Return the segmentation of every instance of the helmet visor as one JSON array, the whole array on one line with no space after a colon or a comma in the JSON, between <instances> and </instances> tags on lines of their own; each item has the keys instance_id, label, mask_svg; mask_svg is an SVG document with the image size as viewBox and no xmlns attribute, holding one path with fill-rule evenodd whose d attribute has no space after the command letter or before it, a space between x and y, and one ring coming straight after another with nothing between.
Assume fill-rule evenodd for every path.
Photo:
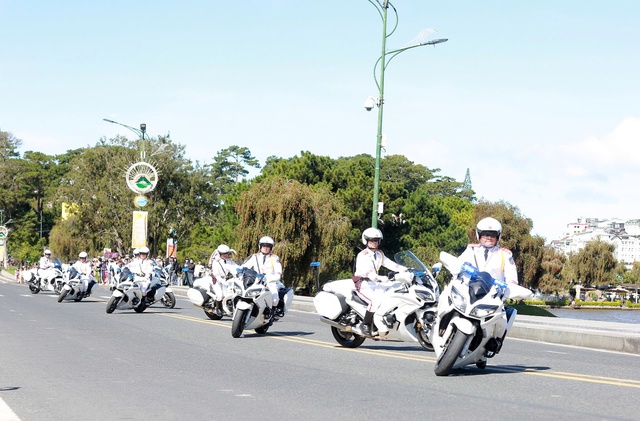
<instances>
[{"instance_id":1,"label":"helmet visor","mask_svg":"<svg viewBox=\"0 0 640 421\"><path fill-rule=\"evenodd\" d=\"M480 237L491 237L498 238L498 232L496 231L481 231L479 234Z\"/></svg>"}]
</instances>

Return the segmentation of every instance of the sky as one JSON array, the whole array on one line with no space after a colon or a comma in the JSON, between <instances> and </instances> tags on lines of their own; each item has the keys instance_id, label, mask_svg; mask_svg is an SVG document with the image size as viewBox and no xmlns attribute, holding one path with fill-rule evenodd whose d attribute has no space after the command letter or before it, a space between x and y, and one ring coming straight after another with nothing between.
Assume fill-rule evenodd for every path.
<instances>
[{"instance_id":1,"label":"sky","mask_svg":"<svg viewBox=\"0 0 640 421\"><path fill-rule=\"evenodd\" d=\"M382 51L382 19L370 1L253 0L235 1L199 0L163 1L113 0L108 2L24 0L0 0L0 129L22 140L21 153L30 150L53 154L94 145L101 139L124 135L134 139L136 135L124 127L103 121L104 117L136 128L144 122L150 136L167 135L186 147L186 157L203 164L211 162L217 152L232 145L246 146L263 165L268 156L290 158L305 151L334 158L364 153L376 155L377 108L368 113L363 106L367 96L378 97L373 68ZM396 31L387 38L387 51L408 46L425 27L437 30L428 39L447 38L446 43L407 50L388 63L385 73L383 131L386 141L383 155L399 154L462 183L468 168L478 199L508 202L533 221L533 232L550 240L560 237L567 224L583 217L640 219L640 84L640 0L548 1L451 0L447 1L398 0L393 2L399 17ZM395 24L394 13L389 9L389 29Z\"/></svg>"}]
</instances>

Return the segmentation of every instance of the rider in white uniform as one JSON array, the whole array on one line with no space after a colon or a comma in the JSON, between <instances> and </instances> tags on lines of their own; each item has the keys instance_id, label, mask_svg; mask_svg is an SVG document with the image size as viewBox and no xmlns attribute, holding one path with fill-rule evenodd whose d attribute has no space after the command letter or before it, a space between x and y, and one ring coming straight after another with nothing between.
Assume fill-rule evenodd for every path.
<instances>
[{"instance_id":1,"label":"rider in white uniform","mask_svg":"<svg viewBox=\"0 0 640 421\"><path fill-rule=\"evenodd\" d=\"M43 256L40 258L39 263L38 276L46 280L47 282L51 280L55 275L54 267L54 263L51 257L52 252L48 249L46 249Z\"/></svg>"},{"instance_id":2,"label":"rider in white uniform","mask_svg":"<svg viewBox=\"0 0 640 421\"><path fill-rule=\"evenodd\" d=\"M78 254L78 260L71 266L81 275L80 278L84 283L85 291L85 297L89 297L92 289L96 282L92 274L92 270L93 270L91 262L87 261L88 254L84 251Z\"/></svg>"},{"instance_id":3,"label":"rider in white uniform","mask_svg":"<svg viewBox=\"0 0 640 421\"><path fill-rule=\"evenodd\" d=\"M151 259L148 258L149 254L149 250L147 246L137 249L139 257L135 257L129 264L128 267L132 274L145 279L141 286L141 291L144 297L145 295L148 301L153 301L155 291L160 287L160 280L152 276L155 266L155 262ZM134 250L134 255L136 254L136 250Z\"/></svg>"},{"instance_id":4,"label":"rider in white uniform","mask_svg":"<svg viewBox=\"0 0 640 421\"><path fill-rule=\"evenodd\" d=\"M378 248L383 236L382 232L378 229L372 227L365 230L362 235L362 243L367 247L358 254L356 260L356 267L354 275L354 281L358 295L369 304L364 316L360 329L363 335L367 336L371 336L373 316L380 304L384 294L389 289L378 282L382 279L378 274L379 268L384 267L390 270L398 272L408 270L403 266L386 257L382 251Z\"/></svg>"},{"instance_id":5,"label":"rider in white uniform","mask_svg":"<svg viewBox=\"0 0 640 421\"><path fill-rule=\"evenodd\" d=\"M210 260L211 264L211 273L213 281L212 289L216 297L215 305L216 313L219 309L221 314L222 307L222 301L225 295L229 280L237 274L237 269L239 266L236 262L231 259L231 254L236 252L224 244L220 244Z\"/></svg>"},{"instance_id":6,"label":"rider in white uniform","mask_svg":"<svg viewBox=\"0 0 640 421\"><path fill-rule=\"evenodd\" d=\"M479 221L476 227L476 234L479 244L470 244L459 258L462 261L471 263L481 271L489 273L493 278L504 282L518 284L518 278L517 269L511 251L505 248L501 248L498 243L500 239L502 231L502 226L500 222L493 218L488 217Z\"/></svg>"},{"instance_id":7,"label":"rider in white uniform","mask_svg":"<svg viewBox=\"0 0 640 421\"><path fill-rule=\"evenodd\" d=\"M280 281L282 273L282 266L279 257L271 252L276 242L271 237L265 236L259 239L260 252L253 254L243 263L242 267L249 268L265 275L267 283L267 286L273 297L273 305L277 310L278 317L284 316L284 303L280 303L279 294L279 290L286 288Z\"/></svg>"}]
</instances>

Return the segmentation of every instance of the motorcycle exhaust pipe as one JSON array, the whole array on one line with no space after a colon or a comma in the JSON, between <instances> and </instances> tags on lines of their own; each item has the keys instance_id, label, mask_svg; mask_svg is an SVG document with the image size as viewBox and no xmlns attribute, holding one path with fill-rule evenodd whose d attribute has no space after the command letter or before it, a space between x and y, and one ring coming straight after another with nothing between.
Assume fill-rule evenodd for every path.
<instances>
[{"instance_id":1,"label":"motorcycle exhaust pipe","mask_svg":"<svg viewBox=\"0 0 640 421\"><path fill-rule=\"evenodd\" d=\"M339 323L330 319L324 317L320 319L320 321L329 325L333 327L335 327L343 331L349 332L353 332L353 330L351 326L346 326Z\"/></svg>"}]
</instances>

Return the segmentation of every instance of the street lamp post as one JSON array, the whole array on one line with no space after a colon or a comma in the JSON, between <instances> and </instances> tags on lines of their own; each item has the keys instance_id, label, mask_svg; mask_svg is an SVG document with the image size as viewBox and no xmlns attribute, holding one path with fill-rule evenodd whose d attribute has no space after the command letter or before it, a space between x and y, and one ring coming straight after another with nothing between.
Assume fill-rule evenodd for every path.
<instances>
[{"instance_id":1,"label":"street lamp post","mask_svg":"<svg viewBox=\"0 0 640 421\"><path fill-rule=\"evenodd\" d=\"M438 39L427 41L422 38L434 32L434 30L424 30L419 34L414 43L402 48L389 51L386 50L386 41L396 30L398 23L398 16L397 11L393 5L387 0L369 0L376 8L381 16L383 29L382 32L382 45L381 54L374 66L374 77L378 90L378 98L369 97L365 102L365 107L369 112L376 104L378 108L378 114L374 179L374 184L372 208L372 227L377 227L378 221L378 212L381 207L379 203L380 165L381 158L382 138L384 95L384 91L385 71L388 64L394 57L403 52L410 49L422 46L439 44L447 41L449 39ZM395 24L393 28L389 33L387 30L387 14L389 6L393 9L395 16ZM380 66L379 73L379 80L376 71L378 65Z\"/></svg>"}]
</instances>

